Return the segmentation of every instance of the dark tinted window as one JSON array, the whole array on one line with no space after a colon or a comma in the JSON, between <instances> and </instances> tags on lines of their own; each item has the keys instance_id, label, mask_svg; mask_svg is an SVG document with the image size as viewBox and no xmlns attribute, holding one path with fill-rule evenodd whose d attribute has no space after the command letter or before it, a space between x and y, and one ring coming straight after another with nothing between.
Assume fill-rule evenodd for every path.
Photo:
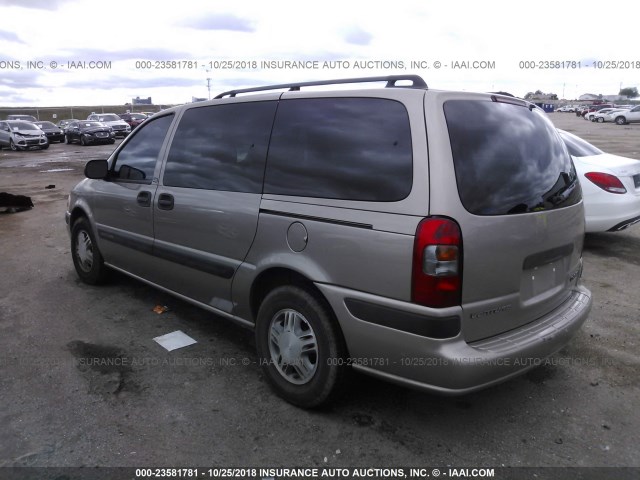
<instances>
[{"instance_id":1,"label":"dark tinted window","mask_svg":"<svg viewBox=\"0 0 640 480\"><path fill-rule=\"evenodd\" d=\"M396 201L405 198L410 192L412 185L412 149L408 113L401 103L385 99L360 98L289 99L280 103L270 147L265 180L265 193L367 201Z\"/></svg>"},{"instance_id":2,"label":"dark tinted window","mask_svg":"<svg viewBox=\"0 0 640 480\"><path fill-rule=\"evenodd\" d=\"M448 127L460 199L469 212L482 215L495 215L520 213L564 207L579 202L581 195L573 165L569 156L553 125L539 110L507 103L484 101L456 100L444 102L444 110Z\"/></svg>"},{"instance_id":3,"label":"dark tinted window","mask_svg":"<svg viewBox=\"0 0 640 480\"><path fill-rule=\"evenodd\" d=\"M167 115L145 123L144 127L136 131L116 157L112 172L111 177L116 179L137 181L145 183L151 183L158 156L170 125L173 119L173 115ZM93 122L83 122L86 123L95 123Z\"/></svg>"},{"instance_id":4,"label":"dark tinted window","mask_svg":"<svg viewBox=\"0 0 640 480\"><path fill-rule=\"evenodd\" d=\"M202 107L187 110L181 120L173 140L163 178L163 185L170 186L216 190L261 193L264 167L269 139L277 102L253 102Z\"/></svg>"},{"instance_id":5,"label":"dark tinted window","mask_svg":"<svg viewBox=\"0 0 640 480\"><path fill-rule=\"evenodd\" d=\"M571 156L580 157L598 155L605 153L579 137L564 131L559 131L560 135L566 146Z\"/></svg>"}]
</instances>

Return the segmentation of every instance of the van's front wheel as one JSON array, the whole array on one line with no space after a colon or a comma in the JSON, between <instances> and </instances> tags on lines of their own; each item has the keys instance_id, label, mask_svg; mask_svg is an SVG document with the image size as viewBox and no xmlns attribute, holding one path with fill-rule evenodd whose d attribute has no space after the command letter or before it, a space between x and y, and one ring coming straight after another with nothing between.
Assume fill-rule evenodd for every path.
<instances>
[{"instance_id":1,"label":"van's front wheel","mask_svg":"<svg viewBox=\"0 0 640 480\"><path fill-rule=\"evenodd\" d=\"M86 283L91 285L95 285L103 282L107 275L107 268L104 264L102 256L97 246L90 224L86 218L80 217L73 225L71 232L71 251L74 264L77 273L81 280Z\"/></svg>"},{"instance_id":2,"label":"van's front wheel","mask_svg":"<svg viewBox=\"0 0 640 480\"><path fill-rule=\"evenodd\" d=\"M269 382L278 394L292 404L306 408L313 408L327 402L337 393L344 382L346 365L344 361L346 354L343 338L326 302L308 291L299 287L287 285L275 289L266 296L259 309L256 325L256 338L257 348L263 370Z\"/></svg>"}]
</instances>

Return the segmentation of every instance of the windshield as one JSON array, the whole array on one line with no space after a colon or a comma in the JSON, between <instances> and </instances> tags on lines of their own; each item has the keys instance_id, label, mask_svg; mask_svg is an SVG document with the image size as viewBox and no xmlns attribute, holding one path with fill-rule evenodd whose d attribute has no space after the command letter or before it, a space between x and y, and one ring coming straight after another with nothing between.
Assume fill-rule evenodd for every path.
<instances>
[{"instance_id":1,"label":"windshield","mask_svg":"<svg viewBox=\"0 0 640 480\"><path fill-rule=\"evenodd\" d=\"M24 121L15 121L10 124L11 129L14 131L18 131L29 130L40 131L40 130L37 126L32 123Z\"/></svg>"},{"instance_id":2,"label":"windshield","mask_svg":"<svg viewBox=\"0 0 640 480\"><path fill-rule=\"evenodd\" d=\"M600 155L604 153L596 147L577 136L563 130L558 130L562 139L567 147L570 154L575 157L582 157Z\"/></svg>"},{"instance_id":3,"label":"windshield","mask_svg":"<svg viewBox=\"0 0 640 480\"><path fill-rule=\"evenodd\" d=\"M39 122L34 124L41 128L57 128L53 123L49 122Z\"/></svg>"},{"instance_id":4,"label":"windshield","mask_svg":"<svg viewBox=\"0 0 640 480\"><path fill-rule=\"evenodd\" d=\"M117 115L113 114L111 115L101 115L100 114L99 119L101 122L108 121L106 122L115 121L120 121L121 119Z\"/></svg>"},{"instance_id":5,"label":"windshield","mask_svg":"<svg viewBox=\"0 0 640 480\"><path fill-rule=\"evenodd\" d=\"M80 125L81 128L96 127L102 127L104 126L102 123L94 121L84 121L86 122L81 122Z\"/></svg>"}]
</instances>

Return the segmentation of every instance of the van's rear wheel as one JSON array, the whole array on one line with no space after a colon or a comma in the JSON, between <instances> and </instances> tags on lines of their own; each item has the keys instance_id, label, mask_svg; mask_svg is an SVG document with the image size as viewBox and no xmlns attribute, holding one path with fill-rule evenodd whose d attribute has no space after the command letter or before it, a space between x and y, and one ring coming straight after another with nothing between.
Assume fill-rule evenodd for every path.
<instances>
[{"instance_id":1,"label":"van's rear wheel","mask_svg":"<svg viewBox=\"0 0 640 480\"><path fill-rule=\"evenodd\" d=\"M268 294L260 306L256 323L256 338L257 348L263 370L270 384L279 395L292 404L306 408L313 408L329 401L340 389L344 383L346 350L341 333L326 302L300 287L288 285L277 288Z\"/></svg>"}]
</instances>

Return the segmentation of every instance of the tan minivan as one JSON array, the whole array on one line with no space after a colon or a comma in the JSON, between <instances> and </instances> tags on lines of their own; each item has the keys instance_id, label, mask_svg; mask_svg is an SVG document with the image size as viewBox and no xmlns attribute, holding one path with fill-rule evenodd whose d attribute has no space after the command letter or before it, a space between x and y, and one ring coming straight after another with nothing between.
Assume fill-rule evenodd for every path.
<instances>
[{"instance_id":1,"label":"tan minivan","mask_svg":"<svg viewBox=\"0 0 640 480\"><path fill-rule=\"evenodd\" d=\"M526 371L564 346L586 320L591 304L591 294L581 283L584 216L580 186L567 149L543 111L525 101L501 95L430 90L420 77L409 75L288 84L224 92L213 100L163 110L136 129L107 159L88 162L85 179L71 191L67 215L74 263L79 277L90 284L101 282L109 269L115 269L255 330L257 350L267 377L277 393L297 406L314 407L327 401L344 386L346 373L352 369L411 387L446 394L463 394L492 385ZM337 89L332 85L383 82L381 87Z\"/></svg>"}]
</instances>

